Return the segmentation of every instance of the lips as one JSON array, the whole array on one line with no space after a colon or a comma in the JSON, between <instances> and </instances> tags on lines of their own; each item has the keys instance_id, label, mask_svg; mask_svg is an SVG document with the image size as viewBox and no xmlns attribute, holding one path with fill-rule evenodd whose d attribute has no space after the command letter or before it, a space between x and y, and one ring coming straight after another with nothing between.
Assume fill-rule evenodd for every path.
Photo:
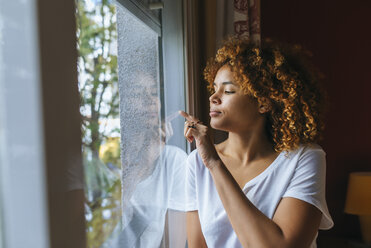
<instances>
[{"instance_id":1,"label":"lips","mask_svg":"<svg viewBox=\"0 0 371 248\"><path fill-rule=\"evenodd\" d=\"M210 109L210 111L209 115L212 117L216 117L220 115L221 115L221 111L219 111L216 109Z\"/></svg>"}]
</instances>

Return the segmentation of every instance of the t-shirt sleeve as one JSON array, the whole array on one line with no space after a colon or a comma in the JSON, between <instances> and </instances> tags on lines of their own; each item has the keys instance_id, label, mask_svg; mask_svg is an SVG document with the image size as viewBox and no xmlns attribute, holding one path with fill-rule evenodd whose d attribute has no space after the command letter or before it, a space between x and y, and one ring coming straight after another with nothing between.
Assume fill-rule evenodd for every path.
<instances>
[{"instance_id":1,"label":"t-shirt sleeve","mask_svg":"<svg viewBox=\"0 0 371 248\"><path fill-rule=\"evenodd\" d=\"M198 210L197 205L197 199L196 178L196 168L197 164L196 157L196 151L193 151L188 157L187 161L186 162L186 211L191 211Z\"/></svg>"},{"instance_id":2,"label":"t-shirt sleeve","mask_svg":"<svg viewBox=\"0 0 371 248\"><path fill-rule=\"evenodd\" d=\"M333 226L333 222L328 210L325 195L326 166L325 152L319 148L314 149L312 148L305 148L299 159L295 170L293 176L283 197L293 197L309 203L318 208L322 213L322 217L319 229L329 229Z\"/></svg>"}]
</instances>

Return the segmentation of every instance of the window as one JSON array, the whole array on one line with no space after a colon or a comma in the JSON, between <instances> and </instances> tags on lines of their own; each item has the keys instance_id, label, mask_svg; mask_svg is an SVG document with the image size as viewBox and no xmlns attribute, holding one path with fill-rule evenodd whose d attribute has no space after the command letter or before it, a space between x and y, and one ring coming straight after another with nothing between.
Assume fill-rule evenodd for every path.
<instances>
[{"instance_id":1,"label":"window","mask_svg":"<svg viewBox=\"0 0 371 248\"><path fill-rule=\"evenodd\" d=\"M41 67L39 63L39 51L38 34L36 30L37 22L35 10L37 5L37 1L15 2L5 2L1 1L0 6L0 222L0 247L12 248L17 247L37 247L44 248L48 247L49 239L47 208L47 184L45 176L45 158L43 126L43 112L41 98L41 85L40 81Z\"/></svg>"},{"instance_id":2,"label":"window","mask_svg":"<svg viewBox=\"0 0 371 248\"><path fill-rule=\"evenodd\" d=\"M101 247L110 236L121 218L120 191L121 187L120 178L120 157L119 107L117 73L117 36L115 6L113 1L104 1L80 0L76 2L77 8L77 31L79 55L78 59L79 87L81 102L80 110L82 117L82 125L83 157L85 180L85 194L86 230L88 247Z\"/></svg>"},{"instance_id":3,"label":"window","mask_svg":"<svg viewBox=\"0 0 371 248\"><path fill-rule=\"evenodd\" d=\"M88 247L168 247L176 247L185 246L185 222L182 226L178 221L184 221L184 163L186 159L186 144L183 135L183 119L177 115L177 111L185 108L185 102L181 8L182 1L165 1L163 10L150 10L154 5L148 2L123 0L117 1L77 0L77 12L79 59L79 85L81 97L81 113L83 117L83 147L87 204L86 211Z\"/></svg>"}]
</instances>

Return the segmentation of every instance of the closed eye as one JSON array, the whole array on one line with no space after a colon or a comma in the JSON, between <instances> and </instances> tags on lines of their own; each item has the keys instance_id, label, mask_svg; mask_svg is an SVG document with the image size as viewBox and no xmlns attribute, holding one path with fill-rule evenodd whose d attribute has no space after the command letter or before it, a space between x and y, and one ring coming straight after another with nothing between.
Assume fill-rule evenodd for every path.
<instances>
[{"instance_id":1,"label":"closed eye","mask_svg":"<svg viewBox=\"0 0 371 248\"><path fill-rule=\"evenodd\" d=\"M235 93L235 91L223 91L227 94L231 94Z\"/></svg>"}]
</instances>

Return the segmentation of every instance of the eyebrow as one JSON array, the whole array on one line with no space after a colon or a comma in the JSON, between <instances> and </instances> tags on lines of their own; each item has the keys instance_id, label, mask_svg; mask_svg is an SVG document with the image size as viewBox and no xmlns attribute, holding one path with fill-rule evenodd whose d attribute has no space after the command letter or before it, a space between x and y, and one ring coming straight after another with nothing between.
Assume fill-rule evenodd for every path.
<instances>
[{"instance_id":1,"label":"eyebrow","mask_svg":"<svg viewBox=\"0 0 371 248\"><path fill-rule=\"evenodd\" d=\"M231 82L227 81L229 82L222 82L222 85L229 85L227 84L237 85L235 83ZM213 86L216 86L216 84L214 81Z\"/></svg>"}]
</instances>

